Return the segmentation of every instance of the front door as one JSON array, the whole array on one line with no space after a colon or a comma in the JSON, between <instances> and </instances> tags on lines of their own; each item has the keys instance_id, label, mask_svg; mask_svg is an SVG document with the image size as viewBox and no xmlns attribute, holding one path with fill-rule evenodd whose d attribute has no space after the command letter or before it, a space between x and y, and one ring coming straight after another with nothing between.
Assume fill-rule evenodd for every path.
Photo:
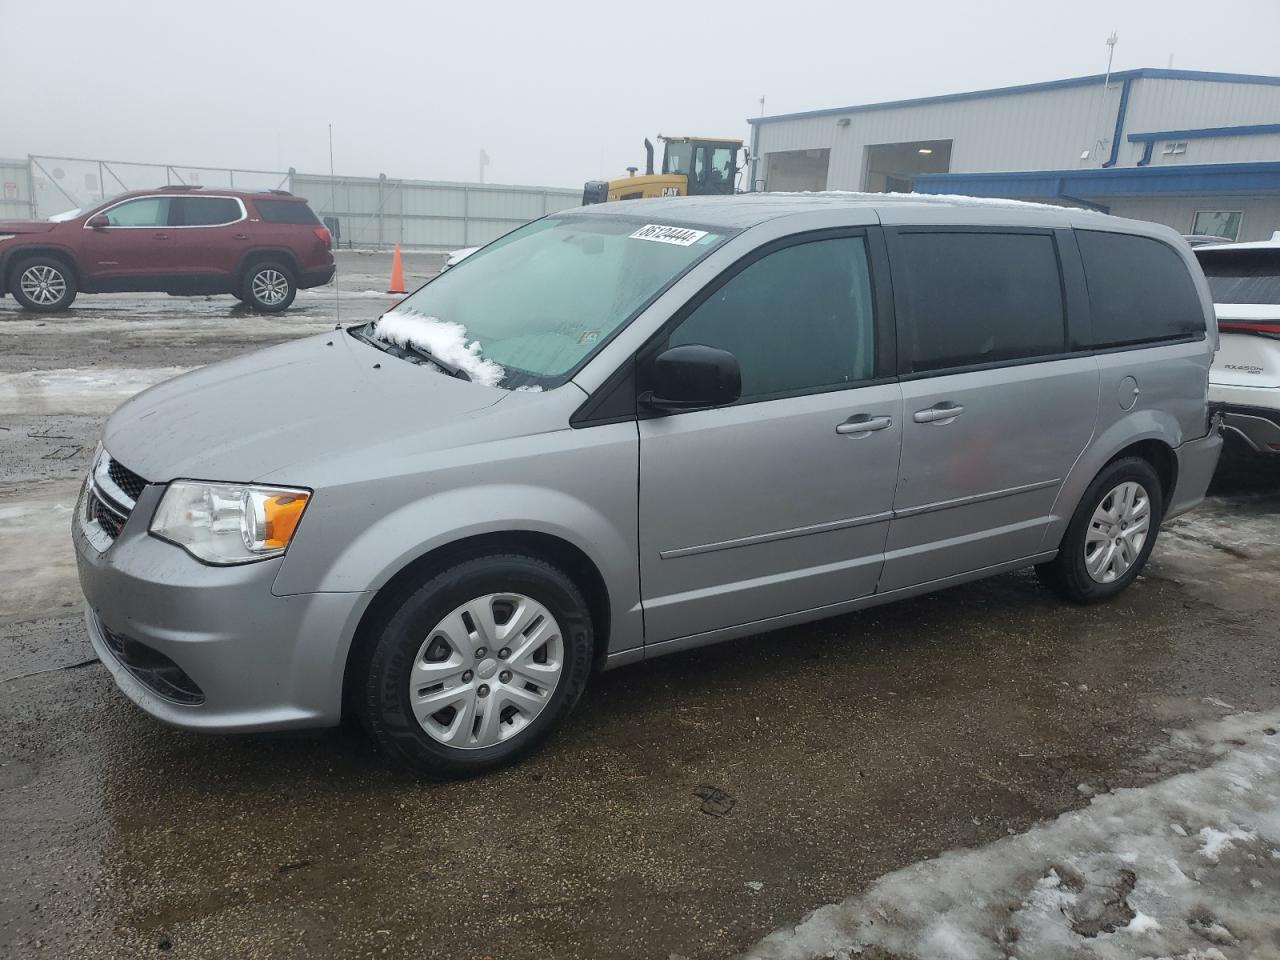
<instances>
[{"instance_id":1,"label":"front door","mask_svg":"<svg viewBox=\"0 0 1280 960\"><path fill-rule=\"evenodd\" d=\"M1067 319L1055 239L1050 231L978 232L905 230L890 235L902 367L904 422L902 457L881 592L943 579L1038 554L1061 484L1091 437L1097 416L1099 381L1097 363L1091 355L1067 356Z\"/></svg>"},{"instance_id":2,"label":"front door","mask_svg":"<svg viewBox=\"0 0 1280 960\"><path fill-rule=\"evenodd\" d=\"M834 236L795 238L753 255L693 304L658 347L700 342L734 353L741 366L743 387L741 401L728 407L640 420L639 530L646 643L662 642L827 606L873 593L880 573L895 485L901 433L901 397L878 341L866 234L849 232Z\"/></svg>"},{"instance_id":3,"label":"front door","mask_svg":"<svg viewBox=\"0 0 1280 960\"><path fill-rule=\"evenodd\" d=\"M101 289L129 289L135 287L145 289L154 284L155 279L171 273L175 267L173 233L169 226L169 209L171 198L167 196L153 196L129 199L102 211L110 225L96 228L85 227L84 243L86 272L92 276L95 287Z\"/></svg>"}]
</instances>

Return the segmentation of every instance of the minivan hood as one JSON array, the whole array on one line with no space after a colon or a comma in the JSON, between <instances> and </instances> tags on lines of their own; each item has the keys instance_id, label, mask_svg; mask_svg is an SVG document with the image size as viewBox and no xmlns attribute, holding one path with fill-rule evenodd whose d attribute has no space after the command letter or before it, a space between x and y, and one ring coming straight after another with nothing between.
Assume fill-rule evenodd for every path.
<instances>
[{"instance_id":1,"label":"minivan hood","mask_svg":"<svg viewBox=\"0 0 1280 960\"><path fill-rule=\"evenodd\" d=\"M248 483L281 471L288 482L306 485L306 477L290 477L287 467L412 434L419 441L432 430L450 425L502 400L508 392L447 376L382 352L340 330L297 340L187 373L146 390L121 406L106 423L102 444L114 459L152 483L182 478Z\"/></svg>"}]
</instances>

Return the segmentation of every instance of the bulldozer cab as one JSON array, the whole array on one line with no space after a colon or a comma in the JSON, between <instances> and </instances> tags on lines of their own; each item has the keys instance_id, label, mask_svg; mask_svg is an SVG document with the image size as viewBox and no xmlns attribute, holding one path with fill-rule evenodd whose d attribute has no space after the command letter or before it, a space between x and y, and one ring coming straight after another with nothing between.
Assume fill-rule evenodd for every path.
<instances>
[{"instance_id":1,"label":"bulldozer cab","mask_svg":"<svg viewBox=\"0 0 1280 960\"><path fill-rule=\"evenodd\" d=\"M687 195L728 195L734 193L738 154L743 145L741 140L682 137L660 137L664 142L662 173L684 175L687 179Z\"/></svg>"},{"instance_id":2,"label":"bulldozer cab","mask_svg":"<svg viewBox=\"0 0 1280 960\"><path fill-rule=\"evenodd\" d=\"M728 138L660 137L664 144L661 172L654 171L654 145L645 139L646 161L644 175L638 175L639 167L628 167L628 176L606 181L587 181L584 186L583 205L622 200L691 195L732 195L735 191L738 155L743 146L743 141Z\"/></svg>"}]
</instances>

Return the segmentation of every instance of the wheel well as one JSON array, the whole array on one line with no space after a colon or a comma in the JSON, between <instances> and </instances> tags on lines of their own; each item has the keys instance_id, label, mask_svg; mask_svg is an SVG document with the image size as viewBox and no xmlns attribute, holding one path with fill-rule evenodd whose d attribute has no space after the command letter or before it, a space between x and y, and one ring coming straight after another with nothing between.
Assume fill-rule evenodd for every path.
<instances>
[{"instance_id":1,"label":"wheel well","mask_svg":"<svg viewBox=\"0 0 1280 960\"><path fill-rule=\"evenodd\" d=\"M1130 445L1117 453L1109 463L1126 457L1135 456L1145 460L1154 468L1161 482L1163 503L1167 506L1177 481L1177 458L1172 448L1160 440L1148 439Z\"/></svg>"},{"instance_id":2,"label":"wheel well","mask_svg":"<svg viewBox=\"0 0 1280 960\"><path fill-rule=\"evenodd\" d=\"M12 284L14 272L18 263L26 258L34 256L46 256L58 260L70 269L74 273L77 286L81 284L81 271L73 255L67 251L58 247L34 247L20 247L11 251L4 262L3 285L4 290L9 290Z\"/></svg>"},{"instance_id":3,"label":"wheel well","mask_svg":"<svg viewBox=\"0 0 1280 960\"><path fill-rule=\"evenodd\" d=\"M554 564L573 580L584 595L592 620L595 647L594 659L597 666L602 664L608 649L610 609L607 587L597 567L585 553L567 541L552 535L529 531L507 531L475 536L444 545L412 561L392 577L377 593L360 619L347 657L343 683L343 705L346 713L363 654L370 647L371 639L409 593L436 573L464 560L496 553L520 553L530 555Z\"/></svg>"},{"instance_id":4,"label":"wheel well","mask_svg":"<svg viewBox=\"0 0 1280 960\"><path fill-rule=\"evenodd\" d=\"M289 251L281 250L266 249L252 251L246 254L241 261L238 275L242 283L247 273L253 266L268 261L277 261L282 263L295 273L295 278L298 271L296 258Z\"/></svg>"}]
</instances>

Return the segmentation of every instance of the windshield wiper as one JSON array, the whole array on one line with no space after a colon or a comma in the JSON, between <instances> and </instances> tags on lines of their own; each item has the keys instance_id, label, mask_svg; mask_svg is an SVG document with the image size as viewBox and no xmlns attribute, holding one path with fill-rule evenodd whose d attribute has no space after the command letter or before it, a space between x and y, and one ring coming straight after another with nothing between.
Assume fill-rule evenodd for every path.
<instances>
[{"instance_id":1,"label":"windshield wiper","mask_svg":"<svg viewBox=\"0 0 1280 960\"><path fill-rule=\"evenodd\" d=\"M362 330L351 330L362 340L379 349L413 362L424 360L437 367L450 376L470 382L473 378L465 369L445 361L423 348L411 343L401 345L372 336Z\"/></svg>"}]
</instances>

